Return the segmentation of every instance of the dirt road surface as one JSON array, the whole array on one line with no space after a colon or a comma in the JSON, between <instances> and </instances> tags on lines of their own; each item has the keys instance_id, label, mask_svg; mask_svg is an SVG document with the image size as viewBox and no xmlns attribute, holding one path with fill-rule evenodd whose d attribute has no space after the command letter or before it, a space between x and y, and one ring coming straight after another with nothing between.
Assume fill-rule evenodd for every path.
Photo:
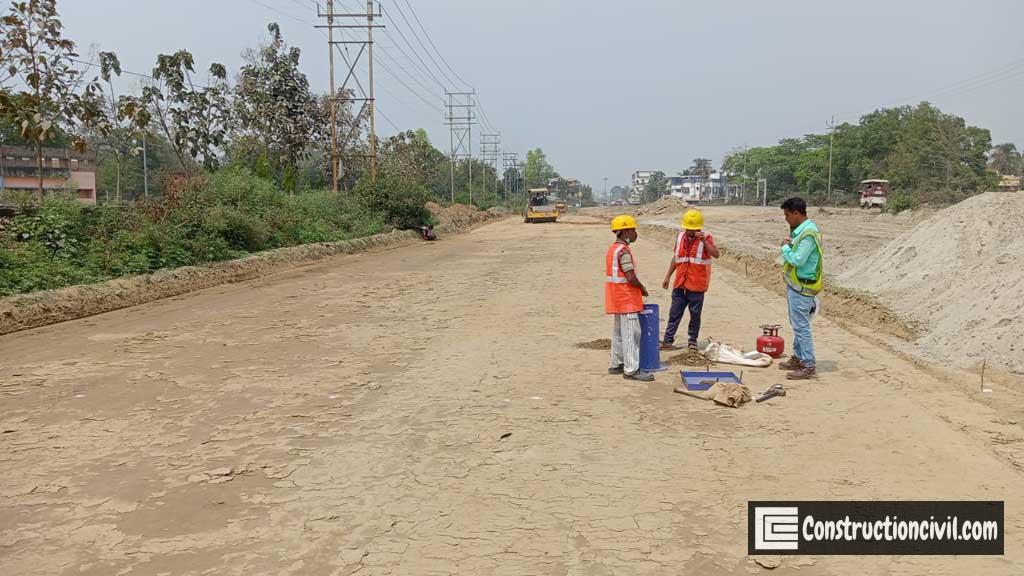
<instances>
[{"instance_id":1,"label":"dirt road surface","mask_svg":"<svg viewBox=\"0 0 1024 576\"><path fill-rule=\"evenodd\" d=\"M791 385L789 397L731 410L672 393L674 374L664 371L649 385L606 375L607 352L576 349L575 343L608 337L611 322L602 313L603 257L611 236L604 226L577 221L532 227L510 219L435 243L330 260L315 267L0 338L0 574L168 575L347 574L755 574L769 571L746 555L746 501L754 499L990 499L1007 501L1005 557L783 557L771 574L1024 574L1024 436L1019 423L976 401L977 387L939 381L864 339L822 318L815 321L820 379ZM714 272L702 334L751 347L761 322L786 322L783 298L722 268ZM671 250L642 238L636 247L642 278L652 287L652 300L667 310L668 294L657 287ZM781 380L775 367L743 372L755 392Z\"/></svg>"}]
</instances>

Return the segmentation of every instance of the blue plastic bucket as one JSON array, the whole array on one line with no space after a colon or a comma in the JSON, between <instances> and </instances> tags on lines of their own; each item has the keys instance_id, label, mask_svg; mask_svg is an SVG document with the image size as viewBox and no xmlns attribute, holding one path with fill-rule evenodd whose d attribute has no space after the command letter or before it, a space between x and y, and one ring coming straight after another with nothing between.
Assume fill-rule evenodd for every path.
<instances>
[{"instance_id":1,"label":"blue plastic bucket","mask_svg":"<svg viewBox=\"0 0 1024 576\"><path fill-rule=\"evenodd\" d=\"M647 372L654 372L663 370L660 360L660 339L659 308L658 304L645 304L643 312L638 313L642 332L640 348L640 369Z\"/></svg>"}]
</instances>

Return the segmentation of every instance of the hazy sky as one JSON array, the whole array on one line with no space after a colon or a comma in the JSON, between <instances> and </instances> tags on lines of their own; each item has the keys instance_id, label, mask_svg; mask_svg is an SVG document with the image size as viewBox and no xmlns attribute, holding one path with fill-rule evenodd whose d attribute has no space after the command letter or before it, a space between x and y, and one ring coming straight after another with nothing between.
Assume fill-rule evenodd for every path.
<instances>
[{"instance_id":1,"label":"hazy sky","mask_svg":"<svg viewBox=\"0 0 1024 576\"><path fill-rule=\"evenodd\" d=\"M847 121L875 108L927 99L992 131L994 141L1024 143L1024 3L1017 0L860 0L630 1L574 0L409 0L441 53L459 76L474 85L489 119L502 134L504 149L525 155L526 148L542 147L561 174L579 178L600 190L606 176L609 186L627 183L634 169L656 169L672 174L688 167L695 156L708 156L717 164L734 147L772 144L779 139L823 130L831 114ZM327 91L327 40L311 26L317 20L314 0L63 0L59 3L69 35L83 50L93 44L118 53L126 70L150 72L157 53L188 48L202 68L217 60L237 72L241 51L266 39L266 23L278 21L287 41L303 50L302 65L315 89ZM386 28L377 44L391 55L376 72L381 113L401 128L425 127L437 147L447 150L449 137L441 113L420 100L441 107L443 89L425 74L399 30L433 68L395 6L405 0L383 1ZM377 118L383 136L396 131L386 120ZM413 95L390 74L398 75L421 96ZM416 23L406 4L399 4L417 32ZM449 84L439 71L433 70L441 84ZM477 128L473 150L480 151ZM339 83L346 73L338 62ZM358 0L342 0L352 8Z\"/></svg>"}]
</instances>

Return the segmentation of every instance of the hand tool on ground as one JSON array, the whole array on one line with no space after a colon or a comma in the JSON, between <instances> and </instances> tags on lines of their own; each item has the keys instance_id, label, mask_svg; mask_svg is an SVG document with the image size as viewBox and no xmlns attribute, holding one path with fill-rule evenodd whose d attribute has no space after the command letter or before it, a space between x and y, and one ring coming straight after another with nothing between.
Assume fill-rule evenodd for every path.
<instances>
[{"instance_id":1,"label":"hand tool on ground","mask_svg":"<svg viewBox=\"0 0 1024 576\"><path fill-rule=\"evenodd\" d=\"M775 384L763 392L756 398L756 402L759 403L777 396L786 396L787 392L784 388L782 384Z\"/></svg>"}]
</instances>

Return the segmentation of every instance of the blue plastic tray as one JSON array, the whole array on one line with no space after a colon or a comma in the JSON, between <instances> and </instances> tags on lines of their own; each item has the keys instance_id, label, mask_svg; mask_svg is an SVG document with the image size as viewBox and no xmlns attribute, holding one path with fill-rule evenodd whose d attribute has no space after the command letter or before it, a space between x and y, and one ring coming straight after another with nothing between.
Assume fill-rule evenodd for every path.
<instances>
[{"instance_id":1,"label":"blue plastic tray","mask_svg":"<svg viewBox=\"0 0 1024 576\"><path fill-rule=\"evenodd\" d=\"M741 383L740 379L735 373L729 372L718 372L696 371L691 372L681 371L681 377L686 388L691 391L701 391L708 390L712 385L700 384L701 381L708 380L715 380L723 382Z\"/></svg>"}]
</instances>

